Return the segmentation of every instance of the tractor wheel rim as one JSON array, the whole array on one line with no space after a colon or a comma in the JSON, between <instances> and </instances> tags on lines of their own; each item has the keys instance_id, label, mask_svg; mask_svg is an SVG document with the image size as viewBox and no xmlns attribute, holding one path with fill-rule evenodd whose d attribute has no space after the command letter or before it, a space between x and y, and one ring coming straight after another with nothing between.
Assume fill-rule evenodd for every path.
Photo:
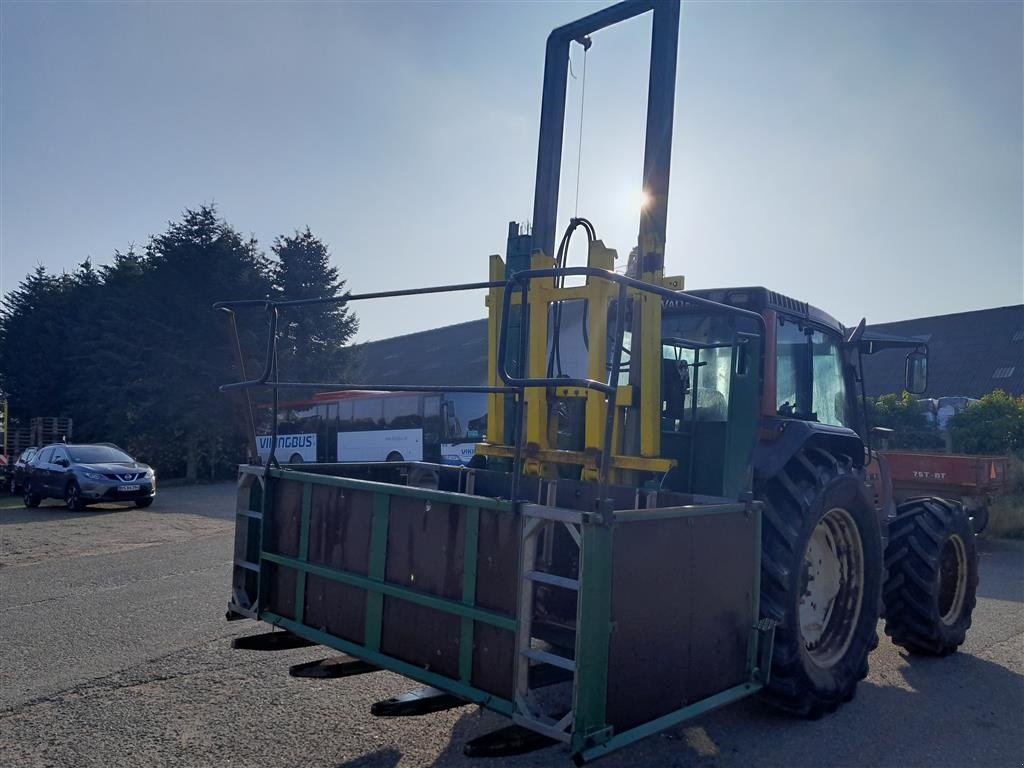
<instances>
[{"instance_id":1,"label":"tractor wheel rim","mask_svg":"<svg viewBox=\"0 0 1024 768\"><path fill-rule=\"evenodd\" d=\"M948 626L955 624L961 615L965 600L967 576L967 560L964 542L959 535L953 535L944 544L940 558L940 567L938 575L938 604L941 622Z\"/></svg>"},{"instance_id":2,"label":"tractor wheel rim","mask_svg":"<svg viewBox=\"0 0 1024 768\"><path fill-rule=\"evenodd\" d=\"M855 521L847 510L837 507L829 510L822 518L813 531L805 551L798 607L801 637L805 649L814 662L823 667L830 667L843 657L851 644L857 628L863 602L864 582L864 561L862 541Z\"/></svg>"}]
</instances>

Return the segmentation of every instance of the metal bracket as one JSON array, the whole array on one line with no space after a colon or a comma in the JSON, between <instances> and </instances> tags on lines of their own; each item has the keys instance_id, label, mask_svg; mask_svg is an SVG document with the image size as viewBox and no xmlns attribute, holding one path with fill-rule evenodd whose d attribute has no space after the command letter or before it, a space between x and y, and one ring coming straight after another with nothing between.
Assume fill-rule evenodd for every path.
<instances>
[{"instance_id":1,"label":"metal bracket","mask_svg":"<svg viewBox=\"0 0 1024 768\"><path fill-rule=\"evenodd\" d=\"M464 706L470 702L433 687L426 687L384 700L376 702L371 706L371 714L381 717L417 716Z\"/></svg>"},{"instance_id":2,"label":"metal bracket","mask_svg":"<svg viewBox=\"0 0 1024 768\"><path fill-rule=\"evenodd\" d=\"M774 619L762 618L752 626L750 638L750 651L748 661L748 674L751 682L762 686L768 685L771 670L774 635L777 623Z\"/></svg>"},{"instance_id":3,"label":"metal bracket","mask_svg":"<svg viewBox=\"0 0 1024 768\"><path fill-rule=\"evenodd\" d=\"M231 648L241 650L270 651L287 650L308 647L317 644L288 631L273 631L267 633L235 638L231 642Z\"/></svg>"},{"instance_id":4,"label":"metal bracket","mask_svg":"<svg viewBox=\"0 0 1024 768\"><path fill-rule=\"evenodd\" d=\"M380 671L381 668L363 661L347 656L336 656L294 665L289 668L289 675L296 678L315 679L336 679Z\"/></svg>"}]
</instances>

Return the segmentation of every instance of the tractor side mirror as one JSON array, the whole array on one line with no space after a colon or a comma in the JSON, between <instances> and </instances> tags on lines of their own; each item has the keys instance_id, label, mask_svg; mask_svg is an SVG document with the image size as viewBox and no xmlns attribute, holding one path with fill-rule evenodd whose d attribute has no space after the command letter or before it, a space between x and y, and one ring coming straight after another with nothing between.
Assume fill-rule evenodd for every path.
<instances>
[{"instance_id":1,"label":"tractor side mirror","mask_svg":"<svg viewBox=\"0 0 1024 768\"><path fill-rule=\"evenodd\" d=\"M920 350L914 350L908 354L906 359L905 380L905 390L911 394L919 395L924 393L927 387L927 371L928 357L927 353Z\"/></svg>"}]
</instances>

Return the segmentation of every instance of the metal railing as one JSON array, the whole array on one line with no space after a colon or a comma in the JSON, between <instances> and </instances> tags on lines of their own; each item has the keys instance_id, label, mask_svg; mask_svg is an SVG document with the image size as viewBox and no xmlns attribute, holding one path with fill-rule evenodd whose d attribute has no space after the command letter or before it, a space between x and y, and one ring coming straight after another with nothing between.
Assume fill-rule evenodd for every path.
<instances>
[{"instance_id":1,"label":"metal railing","mask_svg":"<svg viewBox=\"0 0 1024 768\"><path fill-rule=\"evenodd\" d=\"M243 380L219 386L222 392L243 391L263 387L271 388L273 417L270 451L266 467L279 466L275 456L278 437L279 393L281 389L316 389L340 392L350 391L509 394L515 398L513 479L521 472L523 447L522 428L525 389L531 388L573 387L601 392L607 397L606 405L603 456L610 457L613 428L626 324L626 308L632 291L643 292L674 301L684 301L722 313L732 314L755 322L763 333L764 319L757 313L670 289L596 267L581 266L523 270L503 280L476 282L298 300L249 299L217 302L212 306L229 314ZM334 305L365 300L503 288L501 319L497 356L497 371L505 385L427 385L280 381L277 377L278 326L281 311L314 306ZM583 277L605 280L618 286L613 334L609 339L613 344L606 382L584 377L533 377L517 375L508 370L509 332L508 328L513 295L520 294L520 306L527 307L529 299L529 284L533 279ZM245 379L243 354L235 318L236 310L263 309L267 316L266 356L259 377ZM517 360L525 359L529 335L529 314L525 312L519 330ZM607 485L610 462L606 459L598 469L602 491ZM555 299L545 300L555 304L560 300L555 293ZM558 343L557 333L551 343Z\"/></svg>"}]
</instances>

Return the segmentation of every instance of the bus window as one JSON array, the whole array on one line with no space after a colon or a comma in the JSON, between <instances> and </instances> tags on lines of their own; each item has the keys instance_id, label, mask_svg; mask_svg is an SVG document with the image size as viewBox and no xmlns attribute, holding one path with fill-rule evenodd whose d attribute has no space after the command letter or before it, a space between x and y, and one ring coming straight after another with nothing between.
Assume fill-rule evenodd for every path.
<instances>
[{"instance_id":1,"label":"bus window","mask_svg":"<svg viewBox=\"0 0 1024 768\"><path fill-rule=\"evenodd\" d=\"M456 393L446 397L443 406L443 417L447 439L462 441L477 441L483 439L486 429L487 407L487 395L472 393Z\"/></svg>"},{"instance_id":2,"label":"bus window","mask_svg":"<svg viewBox=\"0 0 1024 768\"><path fill-rule=\"evenodd\" d=\"M404 428L414 428L422 426L422 420L419 405L420 397L416 395L396 396L385 398L383 404L384 425L397 429Z\"/></svg>"},{"instance_id":3,"label":"bus window","mask_svg":"<svg viewBox=\"0 0 1024 768\"><path fill-rule=\"evenodd\" d=\"M351 400L346 401L342 401L337 404L337 409L338 429L343 430L352 428L353 418L353 404Z\"/></svg>"},{"instance_id":4,"label":"bus window","mask_svg":"<svg viewBox=\"0 0 1024 768\"><path fill-rule=\"evenodd\" d=\"M426 419L439 417L440 413L440 395L431 395L424 398L423 409L423 417Z\"/></svg>"},{"instance_id":5,"label":"bus window","mask_svg":"<svg viewBox=\"0 0 1024 768\"><path fill-rule=\"evenodd\" d=\"M358 428L372 427L382 424L382 400L379 398L366 398L353 401L353 424Z\"/></svg>"}]
</instances>

